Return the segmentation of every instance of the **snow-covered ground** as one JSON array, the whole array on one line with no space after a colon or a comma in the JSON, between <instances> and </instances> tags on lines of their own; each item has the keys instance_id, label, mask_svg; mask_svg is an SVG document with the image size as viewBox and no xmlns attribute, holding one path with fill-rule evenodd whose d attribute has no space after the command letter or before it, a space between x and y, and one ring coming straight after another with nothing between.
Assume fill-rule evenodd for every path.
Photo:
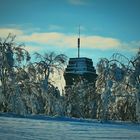
<instances>
[{"instance_id":1,"label":"snow-covered ground","mask_svg":"<svg viewBox=\"0 0 140 140\"><path fill-rule=\"evenodd\" d=\"M119 139L126 140L140 140L140 125L138 124L127 123L115 122L101 123L95 120L94 121L90 120L73 119L67 118L62 118L58 117L54 118L43 116L38 115L34 116L27 116L26 118L19 116L15 116L7 114L1 114L0 112L0 140L121 140Z\"/></svg>"}]
</instances>

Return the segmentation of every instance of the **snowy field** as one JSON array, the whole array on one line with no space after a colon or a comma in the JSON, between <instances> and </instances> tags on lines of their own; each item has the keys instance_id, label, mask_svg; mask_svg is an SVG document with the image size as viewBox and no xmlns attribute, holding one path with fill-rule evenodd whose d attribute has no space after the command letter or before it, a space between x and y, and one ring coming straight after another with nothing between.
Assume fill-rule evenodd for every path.
<instances>
[{"instance_id":1,"label":"snowy field","mask_svg":"<svg viewBox=\"0 0 140 140\"><path fill-rule=\"evenodd\" d=\"M84 120L75 119L63 118L53 118L42 116L28 116L27 118L16 116L17 117L10 115L4 114L0 114L0 140L121 140L140 140L140 125L138 124L124 123L118 122L120 123L113 122L115 123L99 123L98 121Z\"/></svg>"}]
</instances>

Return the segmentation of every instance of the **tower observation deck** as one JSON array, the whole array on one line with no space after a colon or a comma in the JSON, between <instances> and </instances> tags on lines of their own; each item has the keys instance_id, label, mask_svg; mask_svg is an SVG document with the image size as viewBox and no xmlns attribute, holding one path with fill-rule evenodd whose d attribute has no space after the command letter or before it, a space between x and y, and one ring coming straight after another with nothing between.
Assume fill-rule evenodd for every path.
<instances>
[{"instance_id":1,"label":"tower observation deck","mask_svg":"<svg viewBox=\"0 0 140 140\"><path fill-rule=\"evenodd\" d=\"M78 45L78 57L74 58L70 58L67 66L64 73L64 78L66 83L66 87L69 86L74 85L72 84L76 81L80 81L78 80L83 79L90 83L94 83L95 84L97 76L95 68L94 68L92 59L84 57L80 57L80 27L79 30Z\"/></svg>"}]
</instances>

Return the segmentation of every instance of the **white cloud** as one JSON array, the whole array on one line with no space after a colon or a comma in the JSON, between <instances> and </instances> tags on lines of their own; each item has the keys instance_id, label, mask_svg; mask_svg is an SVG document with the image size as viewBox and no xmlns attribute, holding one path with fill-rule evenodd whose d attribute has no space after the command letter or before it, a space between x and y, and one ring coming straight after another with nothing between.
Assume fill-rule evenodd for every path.
<instances>
[{"instance_id":1,"label":"white cloud","mask_svg":"<svg viewBox=\"0 0 140 140\"><path fill-rule=\"evenodd\" d=\"M125 51L127 50L128 51L133 53L137 53L140 47L140 41L131 41L127 43L125 42L124 41L121 45L121 49Z\"/></svg>"},{"instance_id":2,"label":"white cloud","mask_svg":"<svg viewBox=\"0 0 140 140\"><path fill-rule=\"evenodd\" d=\"M114 49L121 46L121 42L117 39L112 38L108 37L96 36L88 36L86 37L87 36L81 38L81 42L83 47L92 48L100 49L104 50L109 49Z\"/></svg>"},{"instance_id":3,"label":"white cloud","mask_svg":"<svg viewBox=\"0 0 140 140\"><path fill-rule=\"evenodd\" d=\"M31 46L27 45L26 47L25 45L25 49L29 52L32 53L40 51L42 48L34 46Z\"/></svg>"},{"instance_id":4,"label":"white cloud","mask_svg":"<svg viewBox=\"0 0 140 140\"><path fill-rule=\"evenodd\" d=\"M56 25L53 24L48 26L48 30L53 31L60 30L64 29L60 26Z\"/></svg>"},{"instance_id":5,"label":"white cloud","mask_svg":"<svg viewBox=\"0 0 140 140\"><path fill-rule=\"evenodd\" d=\"M72 48L77 47L77 35L68 34L57 32L44 32L46 33L35 32L31 34L27 34L27 33L26 29L25 31L19 29L9 28L0 28L0 37L6 36L10 33L16 34L17 36L16 41L25 43L25 46L27 43L27 45L26 49L30 52L45 50L47 48L43 46L46 46L49 48L50 46L52 50L52 47L60 49L67 48ZM90 35L81 35L81 47L84 48L91 48L101 50L108 50L113 49L122 50L126 50L130 52L133 51L133 52L137 51L140 46L140 41L124 42L121 41L117 39L109 37L98 36Z\"/></svg>"},{"instance_id":6,"label":"white cloud","mask_svg":"<svg viewBox=\"0 0 140 140\"><path fill-rule=\"evenodd\" d=\"M71 48L72 47L76 47L77 45L77 36L73 35L70 35L62 33L55 32L52 32L48 33L34 33L30 35L24 35L18 38L19 41L26 42L30 42L40 44L47 44L48 46L63 47L67 47ZM81 36L81 46L87 48L105 49L110 49L119 47L121 44L121 42L119 40L107 37L95 36Z\"/></svg>"},{"instance_id":7,"label":"white cloud","mask_svg":"<svg viewBox=\"0 0 140 140\"><path fill-rule=\"evenodd\" d=\"M18 35L16 36L21 35L23 34L23 31L19 29L9 28L0 28L0 37L4 37L4 38L8 36L9 33L12 33L14 35Z\"/></svg>"},{"instance_id":8,"label":"white cloud","mask_svg":"<svg viewBox=\"0 0 140 140\"><path fill-rule=\"evenodd\" d=\"M75 5L86 5L87 4L89 0L68 0L69 3Z\"/></svg>"},{"instance_id":9,"label":"white cloud","mask_svg":"<svg viewBox=\"0 0 140 140\"><path fill-rule=\"evenodd\" d=\"M21 41L30 42L40 44L44 44L53 45L57 44L56 45L60 42L61 42L63 38L63 34L61 33L49 32L51 33L34 33L30 35L24 35L19 37L18 40Z\"/></svg>"}]
</instances>

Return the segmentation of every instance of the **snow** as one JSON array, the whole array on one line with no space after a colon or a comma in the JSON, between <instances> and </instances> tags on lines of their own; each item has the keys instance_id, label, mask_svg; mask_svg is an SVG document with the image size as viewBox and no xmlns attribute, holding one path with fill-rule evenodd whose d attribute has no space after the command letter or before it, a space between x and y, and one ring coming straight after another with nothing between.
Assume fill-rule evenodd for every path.
<instances>
[{"instance_id":1,"label":"snow","mask_svg":"<svg viewBox=\"0 0 140 140\"><path fill-rule=\"evenodd\" d=\"M0 140L31 140L115 140L121 140L119 139L128 140L139 140L140 138L140 125L138 124L127 123L119 122L106 122L102 123L96 120L90 120L78 119L62 117L49 117L42 115L29 115L25 117L26 116L17 116L13 114L10 114L0 113Z\"/></svg>"}]
</instances>

